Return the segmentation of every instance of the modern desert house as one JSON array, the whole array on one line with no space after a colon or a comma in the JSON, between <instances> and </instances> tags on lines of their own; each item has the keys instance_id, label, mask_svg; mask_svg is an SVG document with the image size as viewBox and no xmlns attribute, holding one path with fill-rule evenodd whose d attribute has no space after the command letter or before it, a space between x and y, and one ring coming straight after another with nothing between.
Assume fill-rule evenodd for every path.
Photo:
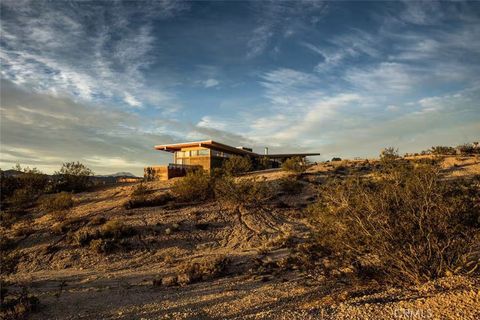
<instances>
[{"instance_id":1,"label":"modern desert house","mask_svg":"<svg viewBox=\"0 0 480 320\"><path fill-rule=\"evenodd\" d=\"M241 147L235 147L210 140L202 141L160 145L153 147L157 150L173 153L173 163L168 165L148 167L145 168L145 178L152 180L167 180L171 178L185 175L188 170L197 168L201 168L207 171L217 168L221 168L225 160L234 156L249 157L255 168L261 159L267 159L272 168L279 167L283 161L289 158L298 157L304 159L308 156L312 156L321 155L318 153L300 153L278 154L268 154L268 148L265 148L265 154L260 154L253 152L251 148Z\"/></svg>"}]
</instances>

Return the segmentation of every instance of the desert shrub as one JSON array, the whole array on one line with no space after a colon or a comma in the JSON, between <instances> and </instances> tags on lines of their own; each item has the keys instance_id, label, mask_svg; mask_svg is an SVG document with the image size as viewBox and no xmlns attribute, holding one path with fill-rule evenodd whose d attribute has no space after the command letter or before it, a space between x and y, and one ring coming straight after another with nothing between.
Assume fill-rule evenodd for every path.
<instances>
[{"instance_id":1,"label":"desert shrub","mask_svg":"<svg viewBox=\"0 0 480 320\"><path fill-rule=\"evenodd\" d=\"M347 167L343 165L338 165L340 166L336 166L333 171L335 172L333 173L340 174L346 174L348 173L348 169Z\"/></svg>"},{"instance_id":2,"label":"desert shrub","mask_svg":"<svg viewBox=\"0 0 480 320\"><path fill-rule=\"evenodd\" d=\"M59 235L63 234L68 231L68 224L63 222L56 222L51 226L50 230L52 234Z\"/></svg>"},{"instance_id":3,"label":"desert shrub","mask_svg":"<svg viewBox=\"0 0 480 320\"><path fill-rule=\"evenodd\" d=\"M376 180L365 180L355 177L342 181L336 180L324 186L320 193L320 201L309 209L321 246L331 249L332 252L343 253L345 258L353 263L361 257L368 255L376 256L380 262L375 268L377 272L385 281L400 283L417 283L453 273L466 273L478 271L479 261L472 253L479 249L478 244L480 240L480 195L478 187L467 181L446 181L441 179L439 167L433 165L400 163L397 167L391 167L389 172L384 172Z\"/></svg>"},{"instance_id":4,"label":"desert shrub","mask_svg":"<svg viewBox=\"0 0 480 320\"><path fill-rule=\"evenodd\" d=\"M126 226L120 221L116 220L112 220L102 225L100 229L93 231L87 231L85 230L79 231L72 235L73 240L80 246L84 247L90 245L93 240L112 240L112 243L106 244L112 248L116 245L120 246L124 244L123 239L130 237L136 234L136 230L132 227ZM95 246L100 246L100 242L96 242Z\"/></svg>"},{"instance_id":5,"label":"desert shrub","mask_svg":"<svg viewBox=\"0 0 480 320\"><path fill-rule=\"evenodd\" d=\"M40 300L35 296L29 293L28 288L24 286L20 293L9 292L9 286L6 282L2 281L0 285L1 294L0 295L0 318L7 320L26 319L30 313L34 312L38 310L40 305Z\"/></svg>"},{"instance_id":6,"label":"desert shrub","mask_svg":"<svg viewBox=\"0 0 480 320\"><path fill-rule=\"evenodd\" d=\"M134 190L131 195L133 196L131 197L138 197L145 196L149 193L149 189L142 183L141 183L137 186L136 186Z\"/></svg>"},{"instance_id":7,"label":"desert shrub","mask_svg":"<svg viewBox=\"0 0 480 320\"><path fill-rule=\"evenodd\" d=\"M462 155L468 155L479 154L480 152L480 148L474 146L474 144L464 144L456 147Z\"/></svg>"},{"instance_id":8,"label":"desert shrub","mask_svg":"<svg viewBox=\"0 0 480 320\"><path fill-rule=\"evenodd\" d=\"M281 191L286 192L284 193L294 195L296 194L300 194L304 188L304 184L295 177L285 177L280 180L279 183Z\"/></svg>"},{"instance_id":9,"label":"desert shrub","mask_svg":"<svg viewBox=\"0 0 480 320\"><path fill-rule=\"evenodd\" d=\"M165 205L166 204L174 199L171 193L164 193L162 194L157 196L151 197L147 197L143 195L132 196L123 206L127 209L131 209L143 207L149 207Z\"/></svg>"},{"instance_id":10,"label":"desert shrub","mask_svg":"<svg viewBox=\"0 0 480 320\"><path fill-rule=\"evenodd\" d=\"M0 209L4 210L6 202L5 200L13 194L16 189L20 188L19 186L19 182L16 178L11 176L7 176L3 171L0 171L0 205L1 205Z\"/></svg>"},{"instance_id":11,"label":"desert shrub","mask_svg":"<svg viewBox=\"0 0 480 320\"><path fill-rule=\"evenodd\" d=\"M15 224L12 229L14 236L19 237L25 237L34 233L35 231L32 225L33 224L25 223L21 223L19 224Z\"/></svg>"},{"instance_id":12,"label":"desert shrub","mask_svg":"<svg viewBox=\"0 0 480 320\"><path fill-rule=\"evenodd\" d=\"M207 257L190 261L192 260L187 261L179 267L178 283L183 285L212 279L217 278L225 274L228 266L231 262L229 258L224 256L215 256L213 257Z\"/></svg>"},{"instance_id":13,"label":"desert shrub","mask_svg":"<svg viewBox=\"0 0 480 320\"><path fill-rule=\"evenodd\" d=\"M65 192L61 192L53 195L46 196L41 200L40 204L41 208L47 212L62 211L68 210L74 206L74 201L73 196L69 193Z\"/></svg>"},{"instance_id":14,"label":"desert shrub","mask_svg":"<svg viewBox=\"0 0 480 320\"><path fill-rule=\"evenodd\" d=\"M175 181L174 185L173 185L171 190L175 197L182 201L201 201L206 200L212 197L213 193L214 180L207 172L200 170L196 170L190 172L184 177Z\"/></svg>"},{"instance_id":15,"label":"desert shrub","mask_svg":"<svg viewBox=\"0 0 480 320\"><path fill-rule=\"evenodd\" d=\"M101 225L107 222L107 219L105 217L101 216L96 216L90 220L89 225L95 226L97 225Z\"/></svg>"},{"instance_id":16,"label":"desert shrub","mask_svg":"<svg viewBox=\"0 0 480 320\"><path fill-rule=\"evenodd\" d=\"M233 156L224 161L223 165L223 169L226 174L233 175L238 175L252 170L252 162L250 158L248 157L237 156Z\"/></svg>"},{"instance_id":17,"label":"desert shrub","mask_svg":"<svg viewBox=\"0 0 480 320\"><path fill-rule=\"evenodd\" d=\"M99 232L93 233L85 231L80 231L78 232L74 233L72 237L75 243L82 247L87 245L94 239L98 236L99 236Z\"/></svg>"},{"instance_id":18,"label":"desert shrub","mask_svg":"<svg viewBox=\"0 0 480 320\"><path fill-rule=\"evenodd\" d=\"M1 238L0 236L0 252L3 254L7 252L8 252L16 247L17 243L15 240L6 236L2 236Z\"/></svg>"},{"instance_id":19,"label":"desert shrub","mask_svg":"<svg viewBox=\"0 0 480 320\"><path fill-rule=\"evenodd\" d=\"M81 163L79 162L71 162L67 163L64 163L59 171L55 172L57 179L55 186L56 191L77 192L81 192L86 190L92 186L92 181L93 171Z\"/></svg>"},{"instance_id":20,"label":"desert shrub","mask_svg":"<svg viewBox=\"0 0 480 320\"><path fill-rule=\"evenodd\" d=\"M13 169L17 171L16 176L8 176L2 171L0 175L0 180L1 184L0 189L0 199L2 208L7 207L6 205L10 205L14 209L22 209L30 207L38 197L40 195L46 191L49 181L49 177L35 168L30 169L29 167L23 168L18 164Z\"/></svg>"},{"instance_id":21,"label":"desert shrub","mask_svg":"<svg viewBox=\"0 0 480 320\"><path fill-rule=\"evenodd\" d=\"M223 204L231 205L237 207L249 207L262 205L267 200L273 197L274 193L270 185L265 181L259 181L255 178L234 179L236 178L226 176L221 179L217 179L215 185L214 190L216 199Z\"/></svg>"},{"instance_id":22,"label":"desert shrub","mask_svg":"<svg viewBox=\"0 0 480 320\"><path fill-rule=\"evenodd\" d=\"M112 252L118 247L116 242L114 240L108 239L95 239L91 241L89 245L90 249L100 254L108 254Z\"/></svg>"},{"instance_id":23,"label":"desert shrub","mask_svg":"<svg viewBox=\"0 0 480 320\"><path fill-rule=\"evenodd\" d=\"M383 149L380 154L380 160L383 162L387 162L395 160L400 158L398 151L399 150L392 147L386 147L388 148Z\"/></svg>"},{"instance_id":24,"label":"desert shrub","mask_svg":"<svg viewBox=\"0 0 480 320\"><path fill-rule=\"evenodd\" d=\"M296 172L297 173L301 173L305 171L307 167L307 164L306 164L304 159L300 157L291 157L293 158L286 159L282 164L282 169L288 171Z\"/></svg>"},{"instance_id":25,"label":"desert shrub","mask_svg":"<svg viewBox=\"0 0 480 320\"><path fill-rule=\"evenodd\" d=\"M7 275L15 272L17 268L18 263L20 259L20 255L19 253L9 249L10 250L4 250L0 251L1 256L0 271L0 275Z\"/></svg>"},{"instance_id":26,"label":"desert shrub","mask_svg":"<svg viewBox=\"0 0 480 320\"><path fill-rule=\"evenodd\" d=\"M270 167L272 166L269 158L265 156L263 156L258 159L258 165L259 169L264 170L272 168Z\"/></svg>"},{"instance_id":27,"label":"desert shrub","mask_svg":"<svg viewBox=\"0 0 480 320\"><path fill-rule=\"evenodd\" d=\"M333 157L331 160L333 162L340 161L343 160L339 157Z\"/></svg>"},{"instance_id":28,"label":"desert shrub","mask_svg":"<svg viewBox=\"0 0 480 320\"><path fill-rule=\"evenodd\" d=\"M135 234L135 230L132 228L124 225L121 221L117 220L111 220L113 221L109 221L102 226L101 231L101 238L120 238L130 236Z\"/></svg>"},{"instance_id":29,"label":"desert shrub","mask_svg":"<svg viewBox=\"0 0 480 320\"><path fill-rule=\"evenodd\" d=\"M11 209L18 210L25 209L31 207L38 197L38 192L35 190L31 188L22 188L14 190L13 194L8 199L9 206Z\"/></svg>"},{"instance_id":30,"label":"desert shrub","mask_svg":"<svg viewBox=\"0 0 480 320\"><path fill-rule=\"evenodd\" d=\"M0 211L0 225L6 228L10 227L10 226L16 222L20 215L20 213L19 212L15 212L11 210L2 210L4 211Z\"/></svg>"},{"instance_id":31,"label":"desert shrub","mask_svg":"<svg viewBox=\"0 0 480 320\"><path fill-rule=\"evenodd\" d=\"M433 146L431 149L431 153L437 155L455 155L456 153L456 149L452 147L446 146Z\"/></svg>"}]
</instances>

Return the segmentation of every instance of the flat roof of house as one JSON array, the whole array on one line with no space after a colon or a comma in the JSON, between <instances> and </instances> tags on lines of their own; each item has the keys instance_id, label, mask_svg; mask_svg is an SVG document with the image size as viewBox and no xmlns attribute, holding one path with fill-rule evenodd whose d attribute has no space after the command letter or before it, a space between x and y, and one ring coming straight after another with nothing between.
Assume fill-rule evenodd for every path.
<instances>
[{"instance_id":1,"label":"flat roof of house","mask_svg":"<svg viewBox=\"0 0 480 320\"><path fill-rule=\"evenodd\" d=\"M292 153L290 154L268 154L267 156L270 158L289 158L299 156L303 157L306 156L317 156L321 154L319 153ZM260 156L262 156L261 154Z\"/></svg>"},{"instance_id":2,"label":"flat roof of house","mask_svg":"<svg viewBox=\"0 0 480 320\"><path fill-rule=\"evenodd\" d=\"M160 150L170 152L174 152L179 151L184 148L198 147L202 147L219 151L225 152L229 152L234 154L249 155L256 156L256 153L230 146L211 140L207 140L203 141L190 142L162 145L158 145L154 147L156 150Z\"/></svg>"},{"instance_id":3,"label":"flat roof of house","mask_svg":"<svg viewBox=\"0 0 480 320\"><path fill-rule=\"evenodd\" d=\"M278 154L271 154L265 155L234 147L211 140L203 140L205 141L200 141L180 143L160 145L156 145L154 148L158 150L174 153L172 152L180 151L184 148L202 147L219 151L224 152L241 155L249 155L255 157L267 156L270 158L288 158L298 156L316 156L321 154L319 153L300 153Z\"/></svg>"}]
</instances>

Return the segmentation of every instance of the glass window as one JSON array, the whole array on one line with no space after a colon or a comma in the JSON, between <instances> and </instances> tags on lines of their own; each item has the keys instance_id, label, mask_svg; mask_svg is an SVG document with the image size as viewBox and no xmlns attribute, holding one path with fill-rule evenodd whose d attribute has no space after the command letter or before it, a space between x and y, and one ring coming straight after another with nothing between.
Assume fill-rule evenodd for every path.
<instances>
[{"instance_id":1,"label":"glass window","mask_svg":"<svg viewBox=\"0 0 480 320\"><path fill-rule=\"evenodd\" d=\"M191 156L197 156L198 155L198 151L197 150L193 150L192 152L191 150Z\"/></svg>"},{"instance_id":2,"label":"glass window","mask_svg":"<svg viewBox=\"0 0 480 320\"><path fill-rule=\"evenodd\" d=\"M208 156L209 154L209 150L207 149L202 149L198 151L198 154L201 156Z\"/></svg>"},{"instance_id":3,"label":"glass window","mask_svg":"<svg viewBox=\"0 0 480 320\"><path fill-rule=\"evenodd\" d=\"M182 165L183 163L183 159L178 159L177 157L176 162L176 164L178 164Z\"/></svg>"}]
</instances>

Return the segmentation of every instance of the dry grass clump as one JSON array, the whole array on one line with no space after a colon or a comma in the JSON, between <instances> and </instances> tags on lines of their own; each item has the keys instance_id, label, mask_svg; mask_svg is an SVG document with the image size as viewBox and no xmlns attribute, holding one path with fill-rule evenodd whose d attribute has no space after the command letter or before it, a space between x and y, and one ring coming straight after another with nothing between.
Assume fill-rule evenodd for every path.
<instances>
[{"instance_id":1,"label":"dry grass clump","mask_svg":"<svg viewBox=\"0 0 480 320\"><path fill-rule=\"evenodd\" d=\"M146 207L162 206L168 203L174 199L171 193L165 193L158 195L154 196L150 196L151 191L142 183L135 188L130 197L130 198L124 205L125 209L130 209Z\"/></svg>"},{"instance_id":2,"label":"dry grass clump","mask_svg":"<svg viewBox=\"0 0 480 320\"><path fill-rule=\"evenodd\" d=\"M163 193L163 194L156 196L152 197L148 197L144 195L133 195L132 193L132 197L124 204L125 209L130 209L146 207L151 207L164 205L168 203L173 200L173 196L169 193Z\"/></svg>"},{"instance_id":3,"label":"dry grass clump","mask_svg":"<svg viewBox=\"0 0 480 320\"><path fill-rule=\"evenodd\" d=\"M209 173L202 170L197 170L189 172L184 178L176 180L172 188L172 193L178 200L183 201L203 201L213 197L214 179Z\"/></svg>"},{"instance_id":4,"label":"dry grass clump","mask_svg":"<svg viewBox=\"0 0 480 320\"><path fill-rule=\"evenodd\" d=\"M138 197L145 196L149 193L149 189L142 183L140 183L134 190L131 195L133 196L131 197Z\"/></svg>"},{"instance_id":5,"label":"dry grass clump","mask_svg":"<svg viewBox=\"0 0 480 320\"><path fill-rule=\"evenodd\" d=\"M131 227L126 226L121 222L117 220L112 220L104 224L100 229L93 231L80 231L74 234L73 237L74 241L79 245L83 247L88 246L94 251L98 253L110 253L115 249L125 247L127 243L126 239L136 234L136 230Z\"/></svg>"},{"instance_id":6,"label":"dry grass clump","mask_svg":"<svg viewBox=\"0 0 480 320\"><path fill-rule=\"evenodd\" d=\"M285 192L286 194L293 195L300 194L304 188L304 184L295 177L285 177L280 180L279 183L281 191Z\"/></svg>"},{"instance_id":7,"label":"dry grass clump","mask_svg":"<svg viewBox=\"0 0 480 320\"><path fill-rule=\"evenodd\" d=\"M105 224L107 221L107 219L105 217L101 216L96 216L89 221L89 225L93 226L97 226Z\"/></svg>"},{"instance_id":8,"label":"dry grass clump","mask_svg":"<svg viewBox=\"0 0 480 320\"><path fill-rule=\"evenodd\" d=\"M212 257L207 257L200 259L189 261L179 267L178 283L182 285L193 283L199 281L204 281L213 279L224 275L230 262L231 262L229 258L224 256L216 256Z\"/></svg>"},{"instance_id":9,"label":"dry grass clump","mask_svg":"<svg viewBox=\"0 0 480 320\"><path fill-rule=\"evenodd\" d=\"M255 178L236 179L228 176L216 180L215 186L215 197L220 203L230 205L236 207L251 207L260 206L275 195L274 191L270 184L264 180L259 181Z\"/></svg>"},{"instance_id":10,"label":"dry grass clump","mask_svg":"<svg viewBox=\"0 0 480 320\"><path fill-rule=\"evenodd\" d=\"M89 247L92 250L98 253L104 254L108 254L114 251L117 247L117 245L115 241L108 239L95 239L90 242Z\"/></svg>"},{"instance_id":11,"label":"dry grass clump","mask_svg":"<svg viewBox=\"0 0 480 320\"><path fill-rule=\"evenodd\" d=\"M480 195L478 183L466 181L449 181L442 179L439 167L429 164L415 164L395 161L386 166L376 180L366 180L354 177L341 181L336 180L324 186L320 193L320 201L310 208L309 212L316 228L320 245L338 253L344 253L344 258L358 265L359 258L368 255L377 256L380 262L376 267L376 273L386 281L397 283L418 283L453 273L466 274L480 271L479 255L480 251Z\"/></svg>"},{"instance_id":12,"label":"dry grass clump","mask_svg":"<svg viewBox=\"0 0 480 320\"><path fill-rule=\"evenodd\" d=\"M121 221L117 220L111 220L104 224L101 228L100 234L102 238L120 238L130 236L135 234L135 230L132 228L124 225Z\"/></svg>"},{"instance_id":13,"label":"dry grass clump","mask_svg":"<svg viewBox=\"0 0 480 320\"><path fill-rule=\"evenodd\" d=\"M295 157L287 159L283 162L282 167L283 170L290 171L298 173L302 173L303 172L307 169L307 165L305 161L300 157Z\"/></svg>"},{"instance_id":14,"label":"dry grass clump","mask_svg":"<svg viewBox=\"0 0 480 320\"><path fill-rule=\"evenodd\" d=\"M14 210L19 210L26 209L32 206L37 198L38 198L38 194L34 189L30 188L20 188L22 189L18 189L14 190L12 196L11 195L8 199L9 207Z\"/></svg>"},{"instance_id":15,"label":"dry grass clump","mask_svg":"<svg viewBox=\"0 0 480 320\"><path fill-rule=\"evenodd\" d=\"M153 280L153 286L167 286L186 285L197 282L211 280L222 276L226 274L228 266L230 265L231 261L228 257L221 255L213 256L199 258L192 261L187 261L180 265L177 274L172 276L167 276L163 278Z\"/></svg>"},{"instance_id":16,"label":"dry grass clump","mask_svg":"<svg viewBox=\"0 0 480 320\"><path fill-rule=\"evenodd\" d=\"M74 206L74 200L72 194L65 192L61 192L56 194L43 197L40 202L40 207L47 212L64 211L68 210Z\"/></svg>"},{"instance_id":17,"label":"dry grass clump","mask_svg":"<svg viewBox=\"0 0 480 320\"><path fill-rule=\"evenodd\" d=\"M2 276L8 274L13 273L16 269L20 255L14 250L17 245L17 241L11 238L2 235L0 238L0 255L1 259L0 268L0 273Z\"/></svg>"}]
</instances>

